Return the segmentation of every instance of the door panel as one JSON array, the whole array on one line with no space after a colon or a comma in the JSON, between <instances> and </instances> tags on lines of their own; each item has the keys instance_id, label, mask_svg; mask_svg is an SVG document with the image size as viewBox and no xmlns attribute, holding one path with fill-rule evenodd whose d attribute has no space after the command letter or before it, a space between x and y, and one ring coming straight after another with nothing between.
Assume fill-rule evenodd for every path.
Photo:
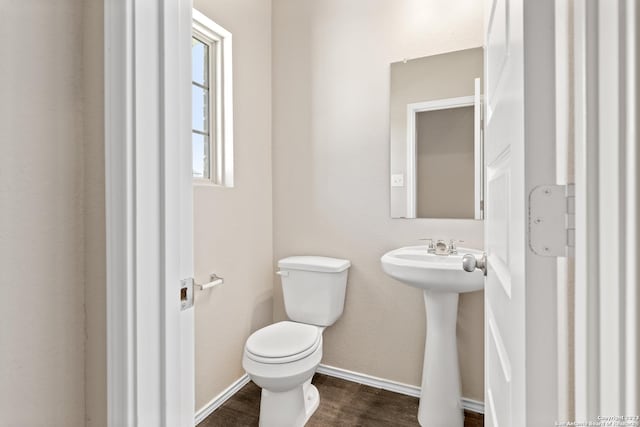
<instances>
[{"instance_id":1,"label":"door panel","mask_svg":"<svg viewBox=\"0 0 640 427\"><path fill-rule=\"evenodd\" d=\"M524 91L521 54L522 45L511 45L511 41L521 39L516 34L523 29L520 21L512 19L518 10L522 10L522 0L494 0L487 3L490 8L486 36L485 62L487 79L486 88L487 117L485 127L487 206L485 229L487 260L487 276L485 286L485 354L486 426L524 426L524 355L525 351L524 330L525 303L524 298L524 265L525 237L522 225L523 197L517 192L524 190L524 135L523 122Z\"/></svg>"},{"instance_id":2,"label":"door panel","mask_svg":"<svg viewBox=\"0 0 640 427\"><path fill-rule=\"evenodd\" d=\"M487 203L491 208L492 214L491 221L487 221L487 232L486 236L488 261L490 266L497 275L498 281L502 286L507 296L511 296L511 277L509 267L509 232L508 228L509 212L509 180L509 170L510 158L508 149L495 161L487 167L487 188L488 194ZM493 279L493 274L488 277Z\"/></svg>"},{"instance_id":3,"label":"door panel","mask_svg":"<svg viewBox=\"0 0 640 427\"><path fill-rule=\"evenodd\" d=\"M491 396L489 400L489 409L488 413L490 418L486 425L505 426L509 426L512 418L511 413L511 363L502 337L497 327L497 323L493 314L490 310L487 310L487 322L489 326L489 334L487 354L489 355L487 366L488 375L487 394Z\"/></svg>"},{"instance_id":4,"label":"door panel","mask_svg":"<svg viewBox=\"0 0 640 427\"><path fill-rule=\"evenodd\" d=\"M491 50L491 56L486 56L486 70L488 74L486 74L487 88L492 93L498 93L498 87L505 69L508 58L509 36L508 0L494 0L490 6L489 22L487 28L486 39L487 50ZM492 115L494 108L493 102L487 102L488 120Z\"/></svg>"},{"instance_id":5,"label":"door panel","mask_svg":"<svg viewBox=\"0 0 640 427\"><path fill-rule=\"evenodd\" d=\"M539 0L528 2L521 0L488 0L487 5L485 36L485 52L486 80L485 95L487 114L485 126L486 198L485 234L487 258L487 276L485 286L485 377L487 426L528 426L553 425L557 418L557 337L556 262L555 258L538 256L529 249L528 194L536 186L555 182L555 152L554 7L554 0Z\"/></svg>"}]
</instances>

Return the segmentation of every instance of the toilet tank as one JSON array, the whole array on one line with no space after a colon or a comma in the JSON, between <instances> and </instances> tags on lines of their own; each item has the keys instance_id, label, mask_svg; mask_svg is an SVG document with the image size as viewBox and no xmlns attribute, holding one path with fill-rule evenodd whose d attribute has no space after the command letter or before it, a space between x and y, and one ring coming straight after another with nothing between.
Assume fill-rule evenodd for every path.
<instances>
[{"instance_id":1,"label":"toilet tank","mask_svg":"<svg viewBox=\"0 0 640 427\"><path fill-rule=\"evenodd\" d=\"M341 259L317 256L293 256L282 259L278 262L279 272L282 282L285 309L288 316L293 321L321 326L331 326L343 313L348 272L350 261Z\"/></svg>"}]
</instances>

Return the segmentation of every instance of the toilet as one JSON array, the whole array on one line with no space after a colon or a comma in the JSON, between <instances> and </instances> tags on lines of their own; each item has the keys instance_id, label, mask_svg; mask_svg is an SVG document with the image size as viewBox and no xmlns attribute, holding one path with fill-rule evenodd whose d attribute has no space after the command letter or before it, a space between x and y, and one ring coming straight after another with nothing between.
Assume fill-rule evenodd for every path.
<instances>
[{"instance_id":1,"label":"toilet","mask_svg":"<svg viewBox=\"0 0 640 427\"><path fill-rule=\"evenodd\" d=\"M277 274L281 276L285 310L290 321L282 321L265 327L253 333L246 341L243 358L243 367L253 382L262 388L259 427L303 427L319 405L319 393L311 380L322 358L323 345L322 336L324 329L334 323L343 313L348 271L351 262L347 260L317 256L292 256L279 261Z\"/></svg>"}]
</instances>

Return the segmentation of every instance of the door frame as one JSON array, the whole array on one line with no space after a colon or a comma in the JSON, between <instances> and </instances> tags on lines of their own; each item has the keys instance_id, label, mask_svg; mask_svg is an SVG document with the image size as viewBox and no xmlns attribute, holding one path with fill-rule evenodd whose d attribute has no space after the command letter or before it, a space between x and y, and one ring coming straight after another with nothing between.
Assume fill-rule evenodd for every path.
<instances>
[{"instance_id":1,"label":"door frame","mask_svg":"<svg viewBox=\"0 0 640 427\"><path fill-rule=\"evenodd\" d=\"M640 408L639 374L640 340L638 327L640 302L637 286L640 276L637 259L640 254L639 239L640 161L638 128L640 98L638 81L639 57L640 9L634 0L620 0L604 2L574 1L575 125L576 226L575 347L575 415L577 421L596 420L598 416L638 415Z\"/></svg>"},{"instance_id":2,"label":"door frame","mask_svg":"<svg viewBox=\"0 0 640 427\"><path fill-rule=\"evenodd\" d=\"M185 179L184 168L190 168L190 159L180 142L189 140L190 106L188 85L190 81L190 45L181 41L191 39L191 0L106 0L104 6L105 150L107 344L107 414L109 427L138 426L194 426L193 359L193 310L180 311L180 279L192 275L191 215L192 211L191 192L183 189L191 188L190 173Z\"/></svg>"}]
</instances>

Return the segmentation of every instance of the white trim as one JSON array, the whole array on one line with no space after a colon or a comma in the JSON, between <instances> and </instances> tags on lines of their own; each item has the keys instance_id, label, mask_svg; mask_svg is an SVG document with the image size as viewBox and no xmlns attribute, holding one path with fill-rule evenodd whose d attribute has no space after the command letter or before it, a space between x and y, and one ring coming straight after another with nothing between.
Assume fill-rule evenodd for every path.
<instances>
[{"instance_id":1,"label":"white trim","mask_svg":"<svg viewBox=\"0 0 640 427\"><path fill-rule=\"evenodd\" d=\"M173 252L172 256L179 258L179 279L193 277L193 209L192 164L191 129L192 116L191 81L192 75L191 64L192 0L179 0L178 4L179 10L169 11L168 17L178 17L178 26L176 39L178 43L178 58L173 60L179 64L178 76L172 78L178 82L174 89L179 101L179 108L172 111L179 118L180 122L178 134L175 139L181 142L177 148L177 159L166 158L167 161L178 162L179 175L173 177L178 186L178 200L169 200L174 212L178 213L179 218L173 232L178 233L175 243L178 253ZM173 344L179 347L180 403L180 426L193 426L193 420L195 404L195 343L194 310L190 309L179 312L180 342Z\"/></svg>"},{"instance_id":2,"label":"white trim","mask_svg":"<svg viewBox=\"0 0 640 427\"><path fill-rule=\"evenodd\" d=\"M421 389L420 387L381 378L344 369L322 364L320 364L316 372L322 374L356 383L365 385L413 397L420 398L421 394Z\"/></svg>"},{"instance_id":3,"label":"white trim","mask_svg":"<svg viewBox=\"0 0 640 427\"><path fill-rule=\"evenodd\" d=\"M197 425L203 421L217 409L221 406L247 384L251 381L247 374L244 374L219 394L212 399L195 413L195 424Z\"/></svg>"},{"instance_id":4,"label":"white trim","mask_svg":"<svg viewBox=\"0 0 640 427\"><path fill-rule=\"evenodd\" d=\"M416 114L422 112L464 107L473 106L475 110L474 117L475 128L474 133L474 154L480 150L480 135L478 127L480 126L479 113L479 106L481 105L482 97L479 92L479 79L475 79L474 84L476 92L473 96L458 97L419 102L415 103L408 103L406 109L407 124L406 165L406 218L413 219L417 217L416 199L417 195L416 176L417 149L416 118ZM479 162L483 160L474 156L474 161L476 168L474 176L477 181L483 167ZM478 212L480 205L478 201L479 194L476 190L476 198L475 219L480 219ZM476 181L475 185L477 187L478 183Z\"/></svg>"},{"instance_id":5,"label":"white trim","mask_svg":"<svg viewBox=\"0 0 640 427\"><path fill-rule=\"evenodd\" d=\"M635 1L615 2L575 2L576 121L576 257L575 384L576 396L575 409L577 421L590 420L603 413L638 414L637 356L638 352L638 247L637 213L639 160L637 154L638 84L637 53L638 10Z\"/></svg>"},{"instance_id":6,"label":"white trim","mask_svg":"<svg viewBox=\"0 0 640 427\"><path fill-rule=\"evenodd\" d=\"M638 379L640 374L638 363L640 352L639 321L640 299L638 288L640 281L640 269L637 261L640 256L640 231L638 221L640 217L640 158L639 153L640 135L638 131L638 125L640 118L639 74L640 46L638 39L640 35L640 8L635 0L626 0L625 7L626 20L625 24L626 32L624 41L626 49L625 53L626 57L625 81L626 89L626 128L624 132L626 167L626 221L624 225L627 238L624 250L626 257L625 261L626 269L625 273L626 285L624 290L626 303L625 307L626 315L625 321L626 334L624 338L625 347L625 369L626 381L624 393L626 400L624 404L626 413L637 415L640 411L640 385Z\"/></svg>"},{"instance_id":7,"label":"white trim","mask_svg":"<svg viewBox=\"0 0 640 427\"><path fill-rule=\"evenodd\" d=\"M485 406L484 402L479 401L463 397L461 399L462 408L467 411L476 413L481 414L485 414Z\"/></svg>"},{"instance_id":8,"label":"white trim","mask_svg":"<svg viewBox=\"0 0 640 427\"><path fill-rule=\"evenodd\" d=\"M556 184L563 185L574 183L573 176L569 176L569 153L570 131L572 122L570 114L572 110L570 63L571 47L572 39L570 35L571 21L569 0L555 0L555 33L556 123ZM573 401L569 399L571 394L572 368L571 356L572 348L572 332L570 322L572 301L571 297L573 284L569 284L570 258L564 257L557 257L557 280L558 356L558 420L565 420L573 419Z\"/></svg>"},{"instance_id":9,"label":"white trim","mask_svg":"<svg viewBox=\"0 0 640 427\"><path fill-rule=\"evenodd\" d=\"M599 242L601 250L599 254L599 314L600 328L599 356L600 413L637 414L638 409L637 357L638 340L637 309L637 253L638 237L636 228L638 163L636 152L638 141L634 128L638 119L636 109L638 101L636 87L638 76L636 58L637 5L633 2L598 2L598 114Z\"/></svg>"},{"instance_id":10,"label":"white trim","mask_svg":"<svg viewBox=\"0 0 640 427\"><path fill-rule=\"evenodd\" d=\"M108 426L113 427L131 427L146 425L168 427L193 425L193 408L192 341L189 337L193 330L192 311L180 312L179 290L180 277L192 269L190 252L186 253L180 247L191 246L191 235L183 232L191 214L191 204L182 205L191 189L179 178L185 175L185 112L190 110L190 102L186 103L181 88L191 65L183 61L190 42L191 26L183 26L184 18L192 16L190 0L142 0L134 2L123 0L105 0L105 150L107 278L107 384Z\"/></svg>"},{"instance_id":11,"label":"white trim","mask_svg":"<svg viewBox=\"0 0 640 427\"><path fill-rule=\"evenodd\" d=\"M599 255L600 353L600 407L601 413L626 414L620 406L624 400L621 392L624 388L623 369L620 353L624 349L623 336L623 327L624 309L621 305L623 296L621 262L624 255L621 245L625 240L622 233L621 210L624 205L621 183L624 167L621 163L621 150L620 119L625 111L621 108L620 79L620 67L623 57L620 49L619 4L615 2L598 2L598 131L599 149L598 153L599 183L598 195L599 199L599 243L602 250Z\"/></svg>"},{"instance_id":12,"label":"white trim","mask_svg":"<svg viewBox=\"0 0 640 427\"><path fill-rule=\"evenodd\" d=\"M484 210L482 204L484 197L484 158L483 141L482 118L482 106L481 83L480 78L475 78L474 81L474 219L481 220L484 216Z\"/></svg>"},{"instance_id":13,"label":"white trim","mask_svg":"<svg viewBox=\"0 0 640 427\"><path fill-rule=\"evenodd\" d=\"M598 265L597 201L597 140L595 135L597 127L597 111L595 103L594 88L596 86L597 52L596 48L597 6L596 2L574 2L574 92L575 172L576 239L575 262L575 338L574 366L575 378L575 417L577 421L586 421L599 415L598 388L598 360L597 299Z\"/></svg>"},{"instance_id":14,"label":"white trim","mask_svg":"<svg viewBox=\"0 0 640 427\"><path fill-rule=\"evenodd\" d=\"M421 396L421 387L398 382L369 375L348 370L327 365L320 364L316 372L322 374L356 383L397 393L418 398ZM479 401L462 397L461 402L463 409L477 413L484 414L484 403Z\"/></svg>"},{"instance_id":15,"label":"white trim","mask_svg":"<svg viewBox=\"0 0 640 427\"><path fill-rule=\"evenodd\" d=\"M475 104L475 95L470 96L458 97L412 103L407 104L407 112L417 112L432 111L444 109L472 106Z\"/></svg>"},{"instance_id":16,"label":"white trim","mask_svg":"<svg viewBox=\"0 0 640 427\"><path fill-rule=\"evenodd\" d=\"M193 24L195 29L200 32L213 39L220 40L227 39L231 39L232 35L228 30L218 24L201 12L194 8L193 7L192 12Z\"/></svg>"},{"instance_id":17,"label":"white trim","mask_svg":"<svg viewBox=\"0 0 640 427\"><path fill-rule=\"evenodd\" d=\"M134 373L136 369L134 343L135 317L133 289L135 258L132 235L136 231L131 202L132 180L131 161L133 146L133 127L130 119L132 108L132 61L133 3L121 1L106 1L104 5L105 57L105 167L106 265L107 332L107 414L109 426L133 426L136 419L136 405Z\"/></svg>"}]
</instances>

